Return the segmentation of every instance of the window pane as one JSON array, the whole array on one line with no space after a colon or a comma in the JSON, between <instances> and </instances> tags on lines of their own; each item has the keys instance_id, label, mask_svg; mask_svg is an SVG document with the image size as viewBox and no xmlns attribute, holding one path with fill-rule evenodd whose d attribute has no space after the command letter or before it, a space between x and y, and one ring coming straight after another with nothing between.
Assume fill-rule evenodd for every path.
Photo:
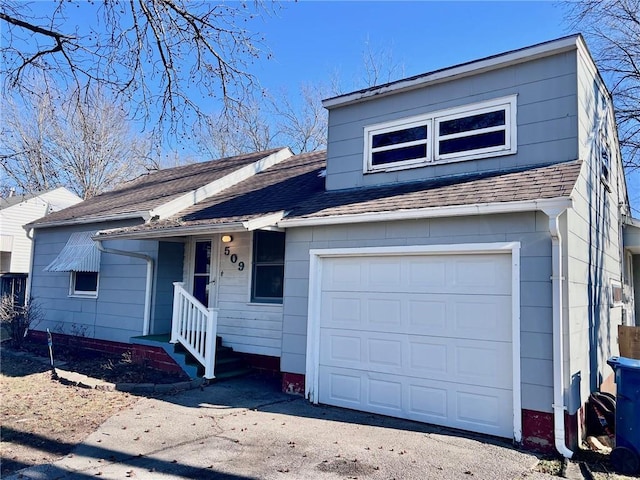
<instances>
[{"instance_id":1,"label":"window pane","mask_svg":"<svg viewBox=\"0 0 640 480\"><path fill-rule=\"evenodd\" d=\"M499 111L480 114L470 116L441 122L439 125L439 135L447 135L464 132L491 127L505 125L505 110L499 110Z\"/></svg>"},{"instance_id":2,"label":"window pane","mask_svg":"<svg viewBox=\"0 0 640 480\"><path fill-rule=\"evenodd\" d=\"M269 265L263 266L257 265L255 269L254 290L254 298L259 299L281 299L283 296L283 287L284 265Z\"/></svg>"},{"instance_id":3,"label":"window pane","mask_svg":"<svg viewBox=\"0 0 640 480\"><path fill-rule=\"evenodd\" d=\"M439 144L439 152L441 155L460 152L469 151L486 148L505 145L505 131L500 131L482 134L440 141Z\"/></svg>"},{"instance_id":4,"label":"window pane","mask_svg":"<svg viewBox=\"0 0 640 480\"><path fill-rule=\"evenodd\" d=\"M195 273L199 273L206 274L210 273L211 246L211 242L196 242L195 251Z\"/></svg>"},{"instance_id":5,"label":"window pane","mask_svg":"<svg viewBox=\"0 0 640 480\"><path fill-rule=\"evenodd\" d=\"M208 307L209 289L209 276L195 276L194 279L194 284L193 295L200 303L206 307Z\"/></svg>"},{"instance_id":6,"label":"window pane","mask_svg":"<svg viewBox=\"0 0 640 480\"><path fill-rule=\"evenodd\" d=\"M98 273L94 272L74 272L75 281L74 284L74 291L79 292L97 292Z\"/></svg>"},{"instance_id":7,"label":"window pane","mask_svg":"<svg viewBox=\"0 0 640 480\"><path fill-rule=\"evenodd\" d=\"M257 231L256 230L254 240L256 242L255 253L255 257L254 261L258 263L262 263L266 262L270 263L279 262L284 262L285 241L284 243L285 234L281 232Z\"/></svg>"},{"instance_id":8,"label":"window pane","mask_svg":"<svg viewBox=\"0 0 640 480\"><path fill-rule=\"evenodd\" d=\"M408 160L426 158L426 144L422 144L409 147L401 148L379 152L372 153L372 165L381 165L403 161Z\"/></svg>"},{"instance_id":9,"label":"window pane","mask_svg":"<svg viewBox=\"0 0 640 480\"><path fill-rule=\"evenodd\" d=\"M410 142L427 138L427 128L426 125L420 126L381 134L373 135L372 142L372 147L374 148Z\"/></svg>"}]
</instances>

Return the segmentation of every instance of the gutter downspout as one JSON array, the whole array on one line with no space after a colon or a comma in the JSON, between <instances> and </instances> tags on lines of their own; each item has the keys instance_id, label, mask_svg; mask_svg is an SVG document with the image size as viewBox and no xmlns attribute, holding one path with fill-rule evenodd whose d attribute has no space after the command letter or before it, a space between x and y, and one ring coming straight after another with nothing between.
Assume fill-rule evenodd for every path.
<instances>
[{"instance_id":1,"label":"gutter downspout","mask_svg":"<svg viewBox=\"0 0 640 480\"><path fill-rule=\"evenodd\" d=\"M101 240L95 240L97 246L100 251L105 253L139 258L145 260L147 264L145 292L144 314L143 321L143 328L142 335L149 335L151 314L152 285L153 279L154 259L150 256L142 253L119 250L104 247Z\"/></svg>"},{"instance_id":2,"label":"gutter downspout","mask_svg":"<svg viewBox=\"0 0 640 480\"><path fill-rule=\"evenodd\" d=\"M564 328L563 307L563 284L565 279L563 275L562 238L560 232L560 216L566 209L544 211L549 216L549 228L552 244L552 294L553 328L553 362L554 396L553 400L554 424L554 433L555 447L560 454L569 459L573 456L574 452L566 446L565 435L565 403L564 386L565 382L564 367L564 345L563 332Z\"/></svg>"},{"instance_id":3,"label":"gutter downspout","mask_svg":"<svg viewBox=\"0 0 640 480\"><path fill-rule=\"evenodd\" d=\"M25 290L25 302L30 302L32 286L33 273L34 251L35 247L33 234L35 229L31 228L26 229L26 237L30 240L29 265L29 270L27 276L27 280Z\"/></svg>"}]
</instances>

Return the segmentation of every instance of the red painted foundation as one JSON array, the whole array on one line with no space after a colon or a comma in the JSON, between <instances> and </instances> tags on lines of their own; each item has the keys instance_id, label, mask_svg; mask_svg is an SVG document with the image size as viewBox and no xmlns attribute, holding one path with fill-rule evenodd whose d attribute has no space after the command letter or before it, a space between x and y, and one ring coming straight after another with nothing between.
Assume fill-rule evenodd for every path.
<instances>
[{"instance_id":1,"label":"red painted foundation","mask_svg":"<svg viewBox=\"0 0 640 480\"><path fill-rule=\"evenodd\" d=\"M241 353L242 358L247 365L261 373L272 376L278 376L281 374L280 369L280 358L276 357L253 354Z\"/></svg>"},{"instance_id":2,"label":"red painted foundation","mask_svg":"<svg viewBox=\"0 0 640 480\"><path fill-rule=\"evenodd\" d=\"M282 391L286 393L300 395L304 395L305 391L305 375L301 374L290 373L282 372Z\"/></svg>"},{"instance_id":3,"label":"red painted foundation","mask_svg":"<svg viewBox=\"0 0 640 480\"><path fill-rule=\"evenodd\" d=\"M171 358L167 352L160 347L156 347L109 341L85 337L81 337L55 333L52 333L54 352L56 346L60 346L83 349L102 353L115 354L121 355L130 352L132 361L136 363L144 363L153 368L171 373L184 373L178 364ZM38 343L47 344L47 333L42 331L29 330L29 338Z\"/></svg>"}]
</instances>

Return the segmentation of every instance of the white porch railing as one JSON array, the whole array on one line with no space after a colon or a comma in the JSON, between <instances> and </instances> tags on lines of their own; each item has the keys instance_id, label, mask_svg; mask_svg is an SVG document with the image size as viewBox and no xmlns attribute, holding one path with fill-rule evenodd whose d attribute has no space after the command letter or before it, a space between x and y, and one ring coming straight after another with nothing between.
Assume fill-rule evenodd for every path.
<instances>
[{"instance_id":1,"label":"white porch railing","mask_svg":"<svg viewBox=\"0 0 640 480\"><path fill-rule=\"evenodd\" d=\"M216 309L204 307L197 299L184 289L184 282L174 282L174 294L172 324L171 343L179 343L197 359L205 368L204 379L214 379L214 371L218 313Z\"/></svg>"}]
</instances>

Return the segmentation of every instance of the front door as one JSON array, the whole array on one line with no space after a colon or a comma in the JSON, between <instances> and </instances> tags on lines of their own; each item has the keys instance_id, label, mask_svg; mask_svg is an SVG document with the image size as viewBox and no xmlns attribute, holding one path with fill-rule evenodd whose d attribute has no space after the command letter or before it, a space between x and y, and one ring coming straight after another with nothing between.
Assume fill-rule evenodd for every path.
<instances>
[{"instance_id":1,"label":"front door","mask_svg":"<svg viewBox=\"0 0 640 480\"><path fill-rule=\"evenodd\" d=\"M210 239L196 241L194 245L193 266L192 295L206 307L214 307L215 302L216 264L215 265L214 242Z\"/></svg>"}]
</instances>

